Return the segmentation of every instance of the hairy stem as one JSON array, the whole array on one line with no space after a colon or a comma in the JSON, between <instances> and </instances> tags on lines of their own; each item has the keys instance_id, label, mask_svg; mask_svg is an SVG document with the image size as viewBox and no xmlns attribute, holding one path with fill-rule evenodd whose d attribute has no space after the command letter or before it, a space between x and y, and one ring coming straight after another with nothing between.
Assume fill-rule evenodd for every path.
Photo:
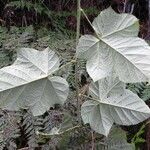
<instances>
[{"instance_id":1,"label":"hairy stem","mask_svg":"<svg viewBox=\"0 0 150 150\"><path fill-rule=\"evenodd\" d=\"M77 46L79 39L80 35L80 31L81 17L81 0L78 0L77 3L78 3L77 6L77 24L76 37L76 44Z\"/></svg>"},{"instance_id":2,"label":"hairy stem","mask_svg":"<svg viewBox=\"0 0 150 150\"><path fill-rule=\"evenodd\" d=\"M95 141L94 133L95 132L91 131L91 139L92 137L91 142L92 146L91 150L94 150L95 146L95 144L94 139Z\"/></svg>"},{"instance_id":3,"label":"hairy stem","mask_svg":"<svg viewBox=\"0 0 150 150\"><path fill-rule=\"evenodd\" d=\"M88 99L94 100L95 101L100 102L99 99L96 99L86 95L80 93L79 96L80 98L82 96Z\"/></svg>"},{"instance_id":4,"label":"hairy stem","mask_svg":"<svg viewBox=\"0 0 150 150\"><path fill-rule=\"evenodd\" d=\"M95 30L95 29L90 21L88 17L82 8L81 11L84 16L88 22L90 26L91 26L94 31L97 38L99 39L99 36Z\"/></svg>"},{"instance_id":5,"label":"hairy stem","mask_svg":"<svg viewBox=\"0 0 150 150\"><path fill-rule=\"evenodd\" d=\"M79 92L78 77L78 61L76 61L75 68L75 78L76 92L77 106L77 110L78 120L80 123L80 105L79 96ZM80 35L80 31L81 17L81 0L77 0L77 24L76 39L76 47L78 44Z\"/></svg>"},{"instance_id":6,"label":"hairy stem","mask_svg":"<svg viewBox=\"0 0 150 150\"><path fill-rule=\"evenodd\" d=\"M37 131L36 134L47 138L51 138L53 136L59 136L70 132L79 128L82 128L82 126L78 125L71 128L68 128L68 129L62 132L56 133L52 134L54 133L50 134L52 133L45 133Z\"/></svg>"}]
</instances>

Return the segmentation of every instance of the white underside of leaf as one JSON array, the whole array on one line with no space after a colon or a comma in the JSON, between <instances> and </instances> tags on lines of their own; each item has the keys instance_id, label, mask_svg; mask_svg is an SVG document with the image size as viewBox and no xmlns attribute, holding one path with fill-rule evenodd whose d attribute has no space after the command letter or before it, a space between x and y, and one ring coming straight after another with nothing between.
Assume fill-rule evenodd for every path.
<instances>
[{"instance_id":1,"label":"white underside of leaf","mask_svg":"<svg viewBox=\"0 0 150 150\"><path fill-rule=\"evenodd\" d=\"M109 76L112 70L116 72L120 79L125 82L132 82L132 83L136 82L149 81L150 75L150 48L147 43L143 40L137 37L139 28L138 20L133 16L129 14L118 14L109 8L100 13L100 15L95 19L93 23L93 27L98 36L99 37L95 37L91 35L85 35L80 38L79 43L77 47L77 57L88 60L86 65L87 71L93 80L96 81L105 77Z\"/></svg>"},{"instance_id":2,"label":"white underside of leaf","mask_svg":"<svg viewBox=\"0 0 150 150\"><path fill-rule=\"evenodd\" d=\"M90 95L92 96L92 100L89 100L83 103L81 110L81 113L84 123L89 123L92 129L99 133L107 136L114 122L115 123L121 125L132 125L141 122L150 117L150 111L149 107L145 104L143 100L141 99L136 95L130 91L125 89L125 86L117 78L113 76L113 77L104 78L104 79L97 82L96 83L92 83L89 89L90 91Z\"/></svg>"},{"instance_id":3,"label":"white underside of leaf","mask_svg":"<svg viewBox=\"0 0 150 150\"><path fill-rule=\"evenodd\" d=\"M14 110L18 110L21 108L30 108L33 113L35 116L40 115L41 115L51 107L53 107L55 103L56 104L63 104L66 99L68 95L69 88L68 84L63 78L59 77L50 77L50 76L54 71L58 69L59 65L59 59L57 55L52 51L48 49L48 48L43 51L36 51L38 50L24 48L19 51L18 50L18 55L17 59L13 65L0 69L0 107L4 109Z\"/></svg>"},{"instance_id":4,"label":"white underside of leaf","mask_svg":"<svg viewBox=\"0 0 150 150\"><path fill-rule=\"evenodd\" d=\"M52 108L54 105L55 104L63 104L65 101L67 97L69 91L68 90L68 86L67 82L63 79L59 77L50 77L52 78L47 78L36 81L25 85L8 90L7 90L2 93L0 93L0 100L1 98L0 106L3 106L3 109L14 110L18 110L21 108L30 108L34 115L36 116L41 115L47 110L49 110L50 105Z\"/></svg>"}]
</instances>

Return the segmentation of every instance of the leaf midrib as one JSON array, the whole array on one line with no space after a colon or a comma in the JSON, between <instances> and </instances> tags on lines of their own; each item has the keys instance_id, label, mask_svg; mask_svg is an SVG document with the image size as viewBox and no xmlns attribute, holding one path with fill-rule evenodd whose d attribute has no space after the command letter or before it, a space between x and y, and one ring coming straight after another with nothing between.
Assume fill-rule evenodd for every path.
<instances>
[{"instance_id":1,"label":"leaf midrib","mask_svg":"<svg viewBox=\"0 0 150 150\"><path fill-rule=\"evenodd\" d=\"M100 104L96 104L98 105L102 104L108 106L108 105L112 107L117 107L121 109L125 109L138 112L138 113L142 112L141 113L149 114L142 111L139 111L134 109L134 110L130 108L120 105L113 105L113 104L102 101L98 100L99 99L95 100L97 99L91 99L96 101ZM115 102L114 104L116 104Z\"/></svg>"},{"instance_id":2,"label":"leaf midrib","mask_svg":"<svg viewBox=\"0 0 150 150\"><path fill-rule=\"evenodd\" d=\"M138 70L140 71L138 72L141 72L145 77L146 78L148 77L144 74L146 73L142 73L144 72L142 71L135 65L134 64L134 63L129 60L128 59L128 58L123 55L123 54L118 51L113 47L111 46L105 41L101 38L98 39L100 40L96 42L98 43L100 41L107 45L109 47L114 50L114 52L118 53L118 55L120 55L131 64Z\"/></svg>"},{"instance_id":3,"label":"leaf midrib","mask_svg":"<svg viewBox=\"0 0 150 150\"><path fill-rule=\"evenodd\" d=\"M31 83L36 81L44 79L49 77L50 75L49 76L45 75L41 77L38 77L38 78L31 81L25 81L27 82L19 85L14 86L16 85L12 86L14 87L10 87L6 89L0 91L1 92L2 92L13 89L14 88L20 87ZM7 83L7 82L6 81L6 83ZM8 84L9 84L9 83L8 82Z\"/></svg>"}]
</instances>

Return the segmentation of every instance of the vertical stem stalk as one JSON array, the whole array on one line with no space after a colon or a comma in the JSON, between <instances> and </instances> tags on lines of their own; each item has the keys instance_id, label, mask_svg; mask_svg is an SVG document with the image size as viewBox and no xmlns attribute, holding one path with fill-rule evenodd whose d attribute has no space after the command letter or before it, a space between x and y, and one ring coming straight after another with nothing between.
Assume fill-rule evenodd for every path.
<instances>
[{"instance_id":1,"label":"vertical stem stalk","mask_svg":"<svg viewBox=\"0 0 150 150\"><path fill-rule=\"evenodd\" d=\"M80 107L79 96L79 92L78 77L78 60L77 62L76 60L75 67L75 79L76 91L77 105L77 110L78 120L80 123ZM76 38L76 47L79 41L80 34L80 30L81 16L81 0L77 0L77 23ZM77 60L77 58L75 59Z\"/></svg>"},{"instance_id":2,"label":"vertical stem stalk","mask_svg":"<svg viewBox=\"0 0 150 150\"><path fill-rule=\"evenodd\" d=\"M92 146L91 150L94 150L95 149L95 145L94 141L95 141L94 133L95 132L91 131L91 139L92 137L91 142Z\"/></svg>"},{"instance_id":3,"label":"vertical stem stalk","mask_svg":"<svg viewBox=\"0 0 150 150\"><path fill-rule=\"evenodd\" d=\"M81 18L81 0L77 0L77 24L76 37L76 46L78 43L80 34L80 30Z\"/></svg>"},{"instance_id":4,"label":"vertical stem stalk","mask_svg":"<svg viewBox=\"0 0 150 150\"><path fill-rule=\"evenodd\" d=\"M148 9L149 11L148 11L148 34L150 33L150 0L148 0ZM148 35L148 36L150 36Z\"/></svg>"}]
</instances>

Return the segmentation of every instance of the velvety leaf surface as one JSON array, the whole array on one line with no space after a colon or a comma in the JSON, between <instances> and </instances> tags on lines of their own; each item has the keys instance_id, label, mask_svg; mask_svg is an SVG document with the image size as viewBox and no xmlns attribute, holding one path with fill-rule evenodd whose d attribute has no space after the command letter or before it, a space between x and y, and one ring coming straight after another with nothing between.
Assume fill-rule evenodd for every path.
<instances>
[{"instance_id":1,"label":"velvety leaf surface","mask_svg":"<svg viewBox=\"0 0 150 150\"><path fill-rule=\"evenodd\" d=\"M89 35L85 35L80 38L76 54L78 58L86 59L87 61L86 67L87 71L93 80L96 81L105 77L109 75L112 70L116 72L120 79L124 82L130 82L132 83L137 82L148 81L150 77L150 48L148 44L142 39L138 37L139 27L139 23L137 18L130 14L117 14L112 8L108 8L100 13L98 17L94 20L92 24L97 36Z\"/></svg>"},{"instance_id":2,"label":"velvety leaf surface","mask_svg":"<svg viewBox=\"0 0 150 150\"><path fill-rule=\"evenodd\" d=\"M57 70L59 67L59 59L57 55L51 50L48 48L43 51L39 51L32 49L26 48L22 48L24 49L19 50L17 54L18 54L17 60L15 61L13 65L0 69L0 107L4 109L14 110L18 110L20 108L30 108L32 112L35 116L43 114L43 113L55 104L63 104L67 97L69 89L68 84L65 79L56 76L54 77L51 76L53 72Z\"/></svg>"},{"instance_id":3,"label":"velvety leaf surface","mask_svg":"<svg viewBox=\"0 0 150 150\"><path fill-rule=\"evenodd\" d=\"M92 97L91 100L89 100L83 103L81 110L82 120L83 118L84 123L89 123L92 129L99 133L104 135L107 136L114 122L115 123L121 125L131 125L136 124L150 117L150 111L149 107L145 104L143 100L141 99L135 94L130 91L125 89L125 85L118 78L113 75L106 78L100 80L95 83L90 84L89 92Z\"/></svg>"}]
</instances>

